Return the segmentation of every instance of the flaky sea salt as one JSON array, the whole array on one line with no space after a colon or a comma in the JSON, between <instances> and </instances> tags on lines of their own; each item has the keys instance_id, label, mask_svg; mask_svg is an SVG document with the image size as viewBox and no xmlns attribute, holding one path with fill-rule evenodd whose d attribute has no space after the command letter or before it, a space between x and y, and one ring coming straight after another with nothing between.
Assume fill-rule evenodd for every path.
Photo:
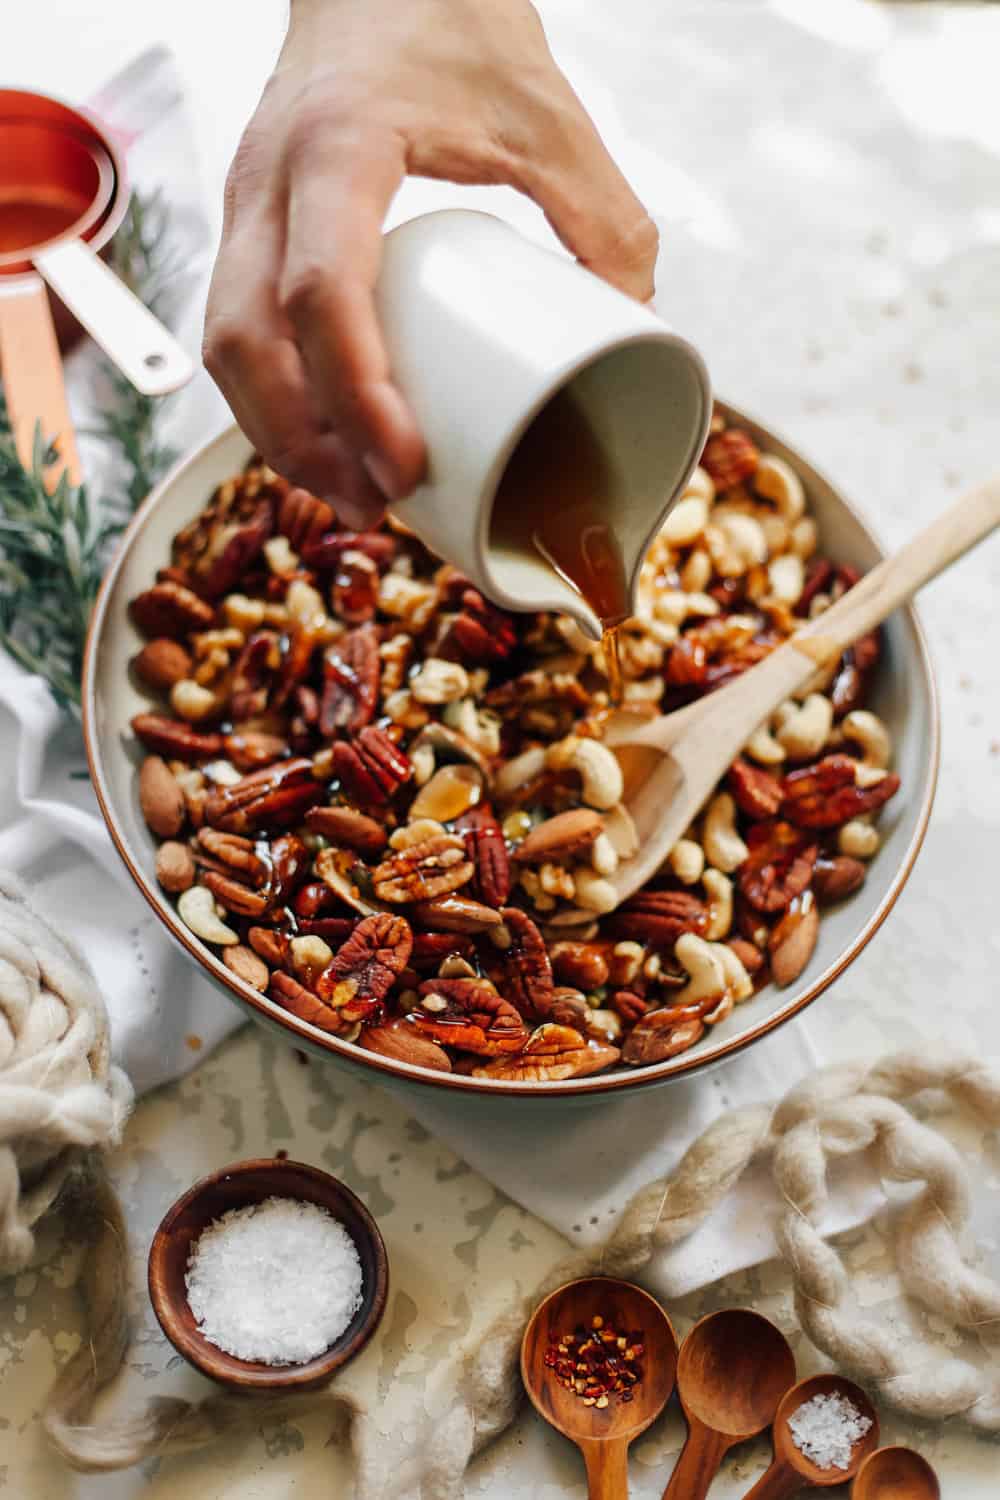
<instances>
[{"instance_id":1,"label":"flaky sea salt","mask_svg":"<svg viewBox=\"0 0 1000 1500\"><path fill-rule=\"evenodd\" d=\"M872 1424L847 1397L835 1392L827 1394L818 1394L799 1407L790 1418L788 1424L795 1445L808 1459L821 1468L849 1469L853 1445L868 1432Z\"/></svg>"},{"instance_id":2,"label":"flaky sea salt","mask_svg":"<svg viewBox=\"0 0 1000 1500\"><path fill-rule=\"evenodd\" d=\"M239 1358L277 1365L304 1363L324 1352L345 1330L362 1301L362 1270L356 1246L344 1226L323 1208L309 1202L272 1197L254 1205L228 1211L201 1233L190 1255L185 1278L189 1305L203 1335L219 1348Z\"/></svg>"}]
</instances>

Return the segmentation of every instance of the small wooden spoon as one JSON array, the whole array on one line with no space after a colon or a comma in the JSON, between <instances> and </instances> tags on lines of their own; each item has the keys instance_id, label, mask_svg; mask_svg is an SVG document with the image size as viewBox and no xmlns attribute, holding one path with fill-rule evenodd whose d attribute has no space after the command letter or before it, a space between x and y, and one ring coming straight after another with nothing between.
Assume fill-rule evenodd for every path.
<instances>
[{"instance_id":1,"label":"small wooden spoon","mask_svg":"<svg viewBox=\"0 0 1000 1500\"><path fill-rule=\"evenodd\" d=\"M889 1446L872 1452L860 1466L851 1490L852 1500L940 1500L939 1482L930 1464L916 1451L904 1446Z\"/></svg>"},{"instance_id":2,"label":"small wooden spoon","mask_svg":"<svg viewBox=\"0 0 1000 1500\"><path fill-rule=\"evenodd\" d=\"M877 1447L879 1428L877 1413L865 1392L849 1380L834 1374L823 1374L803 1380L789 1390L780 1403L773 1424L774 1458L769 1468L746 1494L743 1500L784 1500L803 1488L842 1485L856 1474L863 1460ZM796 1446L788 1425L789 1420L802 1405L817 1395L839 1393L872 1422L868 1430L852 1447L848 1468L821 1467L814 1463Z\"/></svg>"},{"instance_id":3,"label":"small wooden spoon","mask_svg":"<svg viewBox=\"0 0 1000 1500\"><path fill-rule=\"evenodd\" d=\"M726 687L676 712L646 720L624 711L608 722L605 743L619 755L625 778L624 800L635 822L639 844L638 852L609 877L620 903L637 891L658 868L701 809L713 789L751 735L783 700L800 692L817 672L835 662L846 647L887 618L894 609L1000 525L1000 476L972 490L896 554L880 563L830 608L802 626L792 638Z\"/></svg>"},{"instance_id":4,"label":"small wooden spoon","mask_svg":"<svg viewBox=\"0 0 1000 1500\"><path fill-rule=\"evenodd\" d=\"M674 1388L677 1363L677 1341L669 1319L657 1301L632 1283L594 1276L567 1284L550 1294L535 1310L522 1339L521 1369L524 1386L539 1415L581 1448L587 1469L590 1500L624 1500L628 1493L627 1458L628 1445L655 1420L666 1404ZM596 1314L604 1319L606 1325L628 1330L642 1329L644 1345L643 1374L628 1404L613 1397L605 1409L584 1405L580 1397L563 1386L543 1361L549 1345L580 1325L589 1329Z\"/></svg>"},{"instance_id":5,"label":"small wooden spoon","mask_svg":"<svg viewBox=\"0 0 1000 1500\"><path fill-rule=\"evenodd\" d=\"M783 1335L766 1317L745 1309L729 1309L706 1316L690 1330L680 1348L677 1372L678 1394L688 1422L688 1437L663 1496L663 1500L702 1500L728 1449L757 1435L773 1421L780 1399L795 1381L794 1355Z\"/></svg>"}]
</instances>

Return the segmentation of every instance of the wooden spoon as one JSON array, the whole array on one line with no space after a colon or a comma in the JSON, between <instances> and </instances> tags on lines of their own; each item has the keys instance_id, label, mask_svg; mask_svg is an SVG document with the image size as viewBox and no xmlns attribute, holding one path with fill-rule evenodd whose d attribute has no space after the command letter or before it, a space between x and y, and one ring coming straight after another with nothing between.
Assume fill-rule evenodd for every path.
<instances>
[{"instance_id":1,"label":"wooden spoon","mask_svg":"<svg viewBox=\"0 0 1000 1500\"><path fill-rule=\"evenodd\" d=\"M706 1316L690 1330L680 1348L677 1372L678 1394L688 1422L688 1437L664 1493L663 1500L703 1500L728 1449L757 1435L773 1421L780 1399L795 1381L794 1355L783 1335L766 1317L746 1309L729 1309Z\"/></svg>"},{"instance_id":2,"label":"wooden spoon","mask_svg":"<svg viewBox=\"0 0 1000 1500\"><path fill-rule=\"evenodd\" d=\"M999 476L969 492L894 556L880 563L838 601L765 658L726 687L678 711L649 720L623 711L609 721L604 741L619 755L625 778L624 799L636 824L639 850L610 877L620 903L635 892L656 871L703 806L710 793L755 730L783 700L801 692L812 677L838 659L845 648L876 625L1000 524L1000 480Z\"/></svg>"},{"instance_id":3,"label":"wooden spoon","mask_svg":"<svg viewBox=\"0 0 1000 1500\"><path fill-rule=\"evenodd\" d=\"M939 1482L930 1464L916 1451L904 1446L889 1446L872 1452L860 1466L852 1487L852 1500L940 1500Z\"/></svg>"},{"instance_id":4,"label":"wooden spoon","mask_svg":"<svg viewBox=\"0 0 1000 1500\"><path fill-rule=\"evenodd\" d=\"M823 1374L803 1380L789 1390L779 1405L773 1426L774 1458L769 1468L746 1494L743 1500L783 1500L805 1487L827 1487L846 1483L858 1470L863 1460L877 1447L879 1428L877 1413L865 1392L849 1380L834 1374ZM817 1395L833 1393L844 1395L871 1423L869 1430L852 1447L848 1468L822 1467L812 1462L796 1445L788 1425L789 1420L803 1404Z\"/></svg>"},{"instance_id":5,"label":"wooden spoon","mask_svg":"<svg viewBox=\"0 0 1000 1500\"><path fill-rule=\"evenodd\" d=\"M624 1500L628 1493L627 1458L628 1444L654 1421L667 1403L674 1387L677 1363L677 1342L671 1323L657 1301L633 1284L609 1278L591 1277L567 1284L550 1294L535 1311L524 1333L521 1351L521 1369L524 1386L538 1414L581 1449L587 1469L590 1500ZM589 1330L595 1315L604 1319L606 1325L629 1331L641 1329L644 1343L643 1372L629 1404L612 1397L608 1407L585 1406L579 1396L564 1387L544 1362L549 1345L580 1325Z\"/></svg>"}]
</instances>

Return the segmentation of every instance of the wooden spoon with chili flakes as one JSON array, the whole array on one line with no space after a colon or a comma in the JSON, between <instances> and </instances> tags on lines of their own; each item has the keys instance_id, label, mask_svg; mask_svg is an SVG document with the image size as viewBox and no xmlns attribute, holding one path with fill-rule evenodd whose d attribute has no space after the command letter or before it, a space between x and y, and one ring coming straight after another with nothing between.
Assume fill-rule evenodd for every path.
<instances>
[{"instance_id":1,"label":"wooden spoon with chili flakes","mask_svg":"<svg viewBox=\"0 0 1000 1500\"><path fill-rule=\"evenodd\" d=\"M758 726L787 698L800 694L817 672L830 666L848 646L882 622L900 605L1000 525L1000 475L967 493L894 556L882 561L826 611L802 625L796 634L728 685L675 712L650 719L620 711L608 720L604 741L618 757L625 777L624 799L638 832L639 850L609 877L621 903L636 892L658 869ZM592 912L580 912L580 920L592 920Z\"/></svg>"},{"instance_id":2,"label":"wooden spoon with chili flakes","mask_svg":"<svg viewBox=\"0 0 1000 1500\"><path fill-rule=\"evenodd\" d=\"M524 1332L521 1351L521 1373L526 1390L539 1415L581 1448L587 1469L590 1500L625 1500L628 1491L627 1456L628 1446L662 1411L674 1388L678 1344L668 1317L655 1299L631 1283L604 1277L593 1277L571 1282L553 1292L537 1307Z\"/></svg>"}]
</instances>

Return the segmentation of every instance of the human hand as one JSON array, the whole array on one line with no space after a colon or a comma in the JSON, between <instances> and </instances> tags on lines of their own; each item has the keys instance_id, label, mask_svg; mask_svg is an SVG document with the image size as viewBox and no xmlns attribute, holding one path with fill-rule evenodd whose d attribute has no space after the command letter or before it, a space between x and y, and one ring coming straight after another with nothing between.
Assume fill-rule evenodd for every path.
<instances>
[{"instance_id":1,"label":"human hand","mask_svg":"<svg viewBox=\"0 0 1000 1500\"><path fill-rule=\"evenodd\" d=\"M268 463L292 481L334 502L343 520L356 528L375 524L387 500L400 500L420 482L426 460L423 441L411 410L394 384L373 301L381 254L383 220L394 193L407 174L478 184L508 183L537 201L561 241L590 269L638 299L652 295L658 231L613 162L582 105L551 57L537 13L526 0L292 0L291 25L279 61L238 149L227 182L223 234L207 306L204 360L242 427Z\"/></svg>"}]
</instances>

